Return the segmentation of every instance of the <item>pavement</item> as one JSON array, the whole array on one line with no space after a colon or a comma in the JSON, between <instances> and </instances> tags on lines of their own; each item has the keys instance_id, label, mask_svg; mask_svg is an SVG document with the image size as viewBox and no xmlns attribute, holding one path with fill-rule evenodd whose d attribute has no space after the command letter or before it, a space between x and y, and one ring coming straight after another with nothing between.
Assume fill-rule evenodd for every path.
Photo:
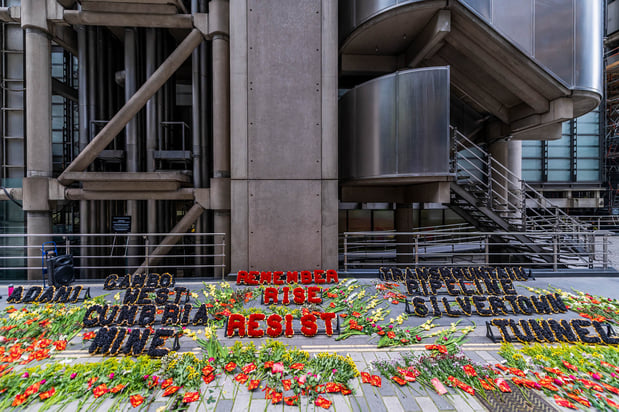
<instances>
[{"instance_id":1,"label":"pavement","mask_svg":"<svg viewBox=\"0 0 619 412\"><path fill-rule=\"evenodd\" d=\"M385 378L380 388L361 383L360 377L352 381L353 396L328 395L324 397L333 401L332 411L370 411L374 412L425 411L452 411L465 412L486 410L475 398L461 393L441 396L415 383L400 388ZM325 336L305 337L296 334L293 338L282 338L287 344L312 353L325 352L334 352L352 357L360 371L372 371L372 361L386 359L398 359L403 352L424 350L424 345L414 345L393 349L376 349L378 336L353 336L345 340L336 342L334 338ZM309 404L304 397L300 407L267 404L263 392L249 392L227 376L222 375L214 382L200 389L215 401L209 404L192 405L189 410L224 411L323 411L323 409ZM619 277L564 277L559 273L558 277L541 277L523 282L514 282L518 293L524 295L531 294L523 286L547 288L551 286L566 290L575 289L612 298L619 298ZM463 327L475 324L476 328L469 336L462 348L464 353L474 361L481 363L498 363L502 358L497 354L501 344L492 343L486 336L485 322L487 317L472 316L459 318L441 317L433 323L448 327L454 321L461 320L458 326ZM61 355L56 355L55 360L66 358L68 362L86 362L100 360L99 356L90 356L78 336ZM103 283L80 283L90 288L91 296L117 293L103 290ZM203 288L203 281L185 281L178 278L176 286L184 286L195 292ZM190 338L182 337L180 351L192 351L199 353L200 349ZM386 319L394 318L404 311L404 304L390 305L391 313ZM0 284L0 309L6 307L6 281ZM429 318L411 317L403 325L417 326ZM225 338L220 327L219 338L224 345L232 345L238 338ZM565 314L551 315L556 319L572 319L578 317L573 311ZM102 403L96 410L105 411L111 407L111 400ZM157 402L149 405L148 410L155 411L166 404ZM374 280L360 278L359 283L371 284ZM553 401L548 401L558 410L565 409L555 405ZM259 346L261 339L251 339ZM63 410L73 410L70 404ZM240 340L246 343L251 340L246 338ZM516 320L526 316L513 316ZM22 283L26 287L32 284Z\"/></svg>"}]
</instances>

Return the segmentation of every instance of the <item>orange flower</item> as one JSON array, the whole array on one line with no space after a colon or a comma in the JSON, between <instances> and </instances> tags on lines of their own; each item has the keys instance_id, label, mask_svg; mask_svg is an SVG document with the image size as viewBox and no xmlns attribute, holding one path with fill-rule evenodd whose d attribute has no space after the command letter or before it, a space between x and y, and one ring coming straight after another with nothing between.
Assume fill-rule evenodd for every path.
<instances>
[{"instance_id":1,"label":"orange flower","mask_svg":"<svg viewBox=\"0 0 619 412\"><path fill-rule=\"evenodd\" d=\"M115 394L123 390L126 386L122 384L119 384L110 389L110 392Z\"/></svg>"},{"instance_id":2,"label":"orange flower","mask_svg":"<svg viewBox=\"0 0 619 412\"><path fill-rule=\"evenodd\" d=\"M291 389L291 387L292 383L290 379L284 379L286 380L282 380L282 383L284 391L287 391Z\"/></svg>"},{"instance_id":3,"label":"orange flower","mask_svg":"<svg viewBox=\"0 0 619 412\"><path fill-rule=\"evenodd\" d=\"M49 398L54 395L55 391L55 388L52 387L50 390L40 393L39 396L41 401L45 400Z\"/></svg>"},{"instance_id":4,"label":"orange flower","mask_svg":"<svg viewBox=\"0 0 619 412\"><path fill-rule=\"evenodd\" d=\"M394 381L400 385L401 386L403 386L407 384L407 381L397 376L393 376L392 379Z\"/></svg>"},{"instance_id":5,"label":"orange flower","mask_svg":"<svg viewBox=\"0 0 619 412\"><path fill-rule=\"evenodd\" d=\"M24 393L27 396L29 396L37 392L38 392L39 389L42 383L38 382L34 384L33 384L28 387Z\"/></svg>"},{"instance_id":6,"label":"orange flower","mask_svg":"<svg viewBox=\"0 0 619 412\"><path fill-rule=\"evenodd\" d=\"M53 342L53 344L56 350L60 351L65 350L67 345L67 341L65 340L61 340Z\"/></svg>"},{"instance_id":7,"label":"orange flower","mask_svg":"<svg viewBox=\"0 0 619 412\"><path fill-rule=\"evenodd\" d=\"M212 374L207 375L203 375L203 381L207 384L211 383L215 378L215 375L211 373Z\"/></svg>"},{"instance_id":8,"label":"orange flower","mask_svg":"<svg viewBox=\"0 0 619 412\"><path fill-rule=\"evenodd\" d=\"M362 317L361 316L361 314L360 313L355 311L354 313L353 311L351 315L356 318Z\"/></svg>"},{"instance_id":9,"label":"orange flower","mask_svg":"<svg viewBox=\"0 0 619 412\"><path fill-rule=\"evenodd\" d=\"M184 394L183 401L185 403L190 403L198 400L200 396L199 397L199 392L195 391L197 392L188 392Z\"/></svg>"},{"instance_id":10,"label":"orange flower","mask_svg":"<svg viewBox=\"0 0 619 412\"><path fill-rule=\"evenodd\" d=\"M214 368L212 366L208 365L202 368L202 373L203 375L207 375L211 374L214 370Z\"/></svg>"},{"instance_id":11,"label":"orange flower","mask_svg":"<svg viewBox=\"0 0 619 412\"><path fill-rule=\"evenodd\" d=\"M393 331L389 331L387 334L388 338L393 339L394 339L396 335L395 334Z\"/></svg>"},{"instance_id":12,"label":"orange flower","mask_svg":"<svg viewBox=\"0 0 619 412\"><path fill-rule=\"evenodd\" d=\"M180 388L180 386L175 386L171 385L173 386L168 386L165 390L162 396L166 397L171 395L177 392Z\"/></svg>"},{"instance_id":13,"label":"orange flower","mask_svg":"<svg viewBox=\"0 0 619 412\"><path fill-rule=\"evenodd\" d=\"M232 362L229 362L225 367L224 369L229 372L231 372L237 367L236 363Z\"/></svg>"},{"instance_id":14,"label":"orange flower","mask_svg":"<svg viewBox=\"0 0 619 412\"><path fill-rule=\"evenodd\" d=\"M242 384L244 384L248 379L249 378L247 374L242 373L238 373L240 374L236 375L234 379L238 382Z\"/></svg>"},{"instance_id":15,"label":"orange flower","mask_svg":"<svg viewBox=\"0 0 619 412\"><path fill-rule=\"evenodd\" d=\"M12 406L19 406L24 403L27 399L28 395L24 394L17 394L15 398L11 405Z\"/></svg>"},{"instance_id":16,"label":"orange flower","mask_svg":"<svg viewBox=\"0 0 619 412\"><path fill-rule=\"evenodd\" d=\"M88 383L88 389L90 389L94 383L98 380L98 377L93 377L89 379L87 383Z\"/></svg>"},{"instance_id":17,"label":"orange flower","mask_svg":"<svg viewBox=\"0 0 619 412\"><path fill-rule=\"evenodd\" d=\"M96 335L96 332L90 331L92 332L88 332L84 333L83 338L83 340L89 340L93 339Z\"/></svg>"},{"instance_id":18,"label":"orange flower","mask_svg":"<svg viewBox=\"0 0 619 412\"><path fill-rule=\"evenodd\" d=\"M144 399L142 395L138 394L134 395L131 395L130 397L130 401L131 405L135 408L143 403Z\"/></svg>"},{"instance_id":19,"label":"orange flower","mask_svg":"<svg viewBox=\"0 0 619 412\"><path fill-rule=\"evenodd\" d=\"M42 339L38 342L38 346L41 348L46 348L52 344L52 340L50 339Z\"/></svg>"},{"instance_id":20,"label":"orange flower","mask_svg":"<svg viewBox=\"0 0 619 412\"><path fill-rule=\"evenodd\" d=\"M283 401L283 395L282 393L273 391L271 394L271 400L272 404L277 404Z\"/></svg>"},{"instance_id":21,"label":"orange flower","mask_svg":"<svg viewBox=\"0 0 619 412\"><path fill-rule=\"evenodd\" d=\"M290 369L299 370L303 370L304 368L304 364L302 363L295 363L290 366Z\"/></svg>"},{"instance_id":22,"label":"orange flower","mask_svg":"<svg viewBox=\"0 0 619 412\"><path fill-rule=\"evenodd\" d=\"M247 388L249 390L247 391L251 391L257 388L258 388L259 384L260 384L260 380L256 379L258 380L250 380L250 381Z\"/></svg>"},{"instance_id":23,"label":"orange flower","mask_svg":"<svg viewBox=\"0 0 619 412\"><path fill-rule=\"evenodd\" d=\"M478 375L472 365L465 365L464 364L463 369L466 375L470 377L474 377Z\"/></svg>"},{"instance_id":24,"label":"orange flower","mask_svg":"<svg viewBox=\"0 0 619 412\"><path fill-rule=\"evenodd\" d=\"M171 378L167 378L169 379L166 379L162 382L161 387L163 389L167 388L169 386L173 383L173 379Z\"/></svg>"},{"instance_id":25,"label":"orange flower","mask_svg":"<svg viewBox=\"0 0 619 412\"><path fill-rule=\"evenodd\" d=\"M320 396L319 395L315 402L315 405L321 407L325 409L329 409L332 403L331 401L324 398Z\"/></svg>"},{"instance_id":26,"label":"orange flower","mask_svg":"<svg viewBox=\"0 0 619 412\"><path fill-rule=\"evenodd\" d=\"M93 394L95 398L98 398L108 392L109 392L109 389L108 389L106 384L105 383L98 386L93 389Z\"/></svg>"},{"instance_id":27,"label":"orange flower","mask_svg":"<svg viewBox=\"0 0 619 412\"><path fill-rule=\"evenodd\" d=\"M298 405L298 395L294 395L296 396L284 397L284 402L285 404L290 406L294 406Z\"/></svg>"}]
</instances>

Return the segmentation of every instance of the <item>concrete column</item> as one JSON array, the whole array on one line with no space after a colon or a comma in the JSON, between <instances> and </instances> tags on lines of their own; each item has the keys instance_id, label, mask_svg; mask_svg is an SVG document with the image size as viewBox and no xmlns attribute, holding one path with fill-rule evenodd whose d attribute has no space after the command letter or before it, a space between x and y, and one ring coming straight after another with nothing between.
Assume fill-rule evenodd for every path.
<instances>
[{"instance_id":1,"label":"concrete column","mask_svg":"<svg viewBox=\"0 0 619 412\"><path fill-rule=\"evenodd\" d=\"M47 180L52 174L51 113L51 47L49 35L44 31L47 27L46 12L41 13L41 9L45 10L45 2L41 0L31 0L22 2L22 26L25 30L25 68L26 105L26 177L24 181L24 208L27 212L28 256L28 266L35 267L40 265L41 253L40 247L43 242L51 239L32 235L52 233L50 209L49 209ZM41 279L41 269L28 270L28 280Z\"/></svg>"},{"instance_id":2,"label":"concrete column","mask_svg":"<svg viewBox=\"0 0 619 412\"><path fill-rule=\"evenodd\" d=\"M227 34L222 32L214 35L212 39L212 54L213 100L212 104L213 110L213 178L230 178L230 61L229 38ZM225 264L225 273L230 272L230 211L216 211L214 215L214 232L225 233L225 259L218 258L214 261L216 265ZM215 0L209 3L213 15L219 20L220 27L228 27L229 2L222 0Z\"/></svg>"},{"instance_id":3,"label":"concrete column","mask_svg":"<svg viewBox=\"0 0 619 412\"><path fill-rule=\"evenodd\" d=\"M508 188L510 203L516 205L520 205L523 200L524 193L521 192L521 185L520 180L522 177L522 140L511 140L508 144L508 160L507 165L512 174L509 179ZM515 218L520 218L522 214L519 209L513 216Z\"/></svg>"},{"instance_id":4,"label":"concrete column","mask_svg":"<svg viewBox=\"0 0 619 412\"><path fill-rule=\"evenodd\" d=\"M414 219L414 210L412 204L401 204L397 203L395 211L395 228L396 232L409 232L413 231ZM401 235L396 237L396 241L398 244L396 247L397 259L396 261L403 264L410 265L414 264L416 258L413 256L414 250L414 236L409 236Z\"/></svg>"},{"instance_id":5,"label":"concrete column","mask_svg":"<svg viewBox=\"0 0 619 412\"><path fill-rule=\"evenodd\" d=\"M495 192L494 197L493 208L498 205L498 210L501 211L506 210L507 206L508 193L507 188L507 181L505 177L502 177L497 173L492 172L491 176L493 180L492 185L493 191ZM508 142L502 140L494 143L489 146L489 152L493 159L493 167L498 170L501 174L505 175L505 171L500 165L507 167L508 163Z\"/></svg>"}]
</instances>

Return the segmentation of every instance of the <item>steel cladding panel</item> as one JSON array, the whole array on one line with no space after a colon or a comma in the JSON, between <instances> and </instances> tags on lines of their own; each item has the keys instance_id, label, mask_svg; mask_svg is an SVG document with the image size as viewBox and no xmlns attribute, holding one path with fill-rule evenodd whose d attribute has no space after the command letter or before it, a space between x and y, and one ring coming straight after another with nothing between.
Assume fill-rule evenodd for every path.
<instances>
[{"instance_id":1,"label":"steel cladding panel","mask_svg":"<svg viewBox=\"0 0 619 412\"><path fill-rule=\"evenodd\" d=\"M409 73L401 72L397 77L397 88L398 104L397 108L398 140L397 150L398 168L397 173L413 175L418 174L449 174L449 97L450 93L449 82L449 68L442 68L420 69Z\"/></svg>"},{"instance_id":2,"label":"steel cladding panel","mask_svg":"<svg viewBox=\"0 0 619 412\"><path fill-rule=\"evenodd\" d=\"M472 7L475 11L488 20L491 20L492 12L493 12L492 8L492 4L491 0L460 0L465 3L466 3Z\"/></svg>"},{"instance_id":3,"label":"steel cladding panel","mask_svg":"<svg viewBox=\"0 0 619 412\"><path fill-rule=\"evenodd\" d=\"M493 17L493 22L504 34L525 51L529 55L533 55L533 4L534 0L521 0L517 1L509 0L495 0L492 7Z\"/></svg>"},{"instance_id":4,"label":"steel cladding panel","mask_svg":"<svg viewBox=\"0 0 619 412\"><path fill-rule=\"evenodd\" d=\"M286 0L271 0L267 2L256 0L248 0L248 51L248 162L249 178L274 179L317 179L321 178L321 20L321 0L306 0L301 2Z\"/></svg>"},{"instance_id":5,"label":"steel cladding panel","mask_svg":"<svg viewBox=\"0 0 619 412\"><path fill-rule=\"evenodd\" d=\"M575 2L575 50L580 51L575 56L575 60L574 83L576 87L601 91L603 87L602 72L602 61L603 47L603 29L604 25L603 18L604 13L603 8L602 1L598 1L586 2L581 0Z\"/></svg>"},{"instance_id":6,"label":"steel cladding panel","mask_svg":"<svg viewBox=\"0 0 619 412\"><path fill-rule=\"evenodd\" d=\"M357 0L355 6L356 10L355 12L355 16L357 23L362 22L366 20L373 15L380 11L393 6L396 5L396 0Z\"/></svg>"},{"instance_id":7,"label":"steel cladding panel","mask_svg":"<svg viewBox=\"0 0 619 412\"><path fill-rule=\"evenodd\" d=\"M573 0L535 0L535 39L534 43L535 57L539 62L561 78L571 87L574 83L574 13ZM578 53L586 53L583 49Z\"/></svg>"},{"instance_id":8,"label":"steel cladding panel","mask_svg":"<svg viewBox=\"0 0 619 412\"><path fill-rule=\"evenodd\" d=\"M322 185L321 181L293 180L280 181L264 180L251 180L249 184L249 268L257 270L302 270L320 267L321 257L321 195ZM272 261L277 261L280 267L271 267Z\"/></svg>"},{"instance_id":9,"label":"steel cladding panel","mask_svg":"<svg viewBox=\"0 0 619 412\"><path fill-rule=\"evenodd\" d=\"M366 179L404 176L449 175L449 70L446 66L402 71L375 79L358 86L343 96L340 102L340 131L341 147L340 151L341 179Z\"/></svg>"},{"instance_id":10,"label":"steel cladding panel","mask_svg":"<svg viewBox=\"0 0 619 412\"><path fill-rule=\"evenodd\" d=\"M356 95L356 112L355 112L357 156L354 163L359 177L382 176L391 174L395 172L397 143L396 126L395 76L386 76L369 82L362 86L357 88Z\"/></svg>"}]
</instances>

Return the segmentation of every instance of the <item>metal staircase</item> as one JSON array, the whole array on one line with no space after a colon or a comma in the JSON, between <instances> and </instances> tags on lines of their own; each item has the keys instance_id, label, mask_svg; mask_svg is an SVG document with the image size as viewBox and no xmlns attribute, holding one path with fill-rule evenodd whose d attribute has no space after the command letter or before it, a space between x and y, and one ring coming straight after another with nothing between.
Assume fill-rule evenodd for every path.
<instances>
[{"instance_id":1,"label":"metal staircase","mask_svg":"<svg viewBox=\"0 0 619 412\"><path fill-rule=\"evenodd\" d=\"M452 170L456 177L451 184L451 197L449 207L467 222L483 232L513 232L509 235L497 235L496 240L498 244L507 245L512 249L526 249L536 255L531 258L542 259L550 264L559 232L565 255L564 263L569 264L569 252L579 256L583 250L579 246L579 239L592 231L592 227L568 215L508 169L497 161L482 146L478 145L452 127ZM526 234L535 234L535 240ZM548 234L540 237L539 234Z\"/></svg>"}]
</instances>

